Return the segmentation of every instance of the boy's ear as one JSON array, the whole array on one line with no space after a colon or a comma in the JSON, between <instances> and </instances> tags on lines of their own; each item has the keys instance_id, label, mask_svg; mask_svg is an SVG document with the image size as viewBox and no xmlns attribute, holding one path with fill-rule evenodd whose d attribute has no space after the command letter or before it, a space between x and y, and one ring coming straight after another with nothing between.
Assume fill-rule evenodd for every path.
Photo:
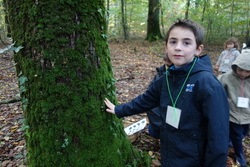
<instances>
[{"instance_id":1,"label":"boy's ear","mask_svg":"<svg viewBox=\"0 0 250 167\"><path fill-rule=\"evenodd\" d=\"M197 50L196 48L195 56L199 56L203 50L204 46L203 45L199 45L201 46L198 46Z\"/></svg>"}]
</instances>

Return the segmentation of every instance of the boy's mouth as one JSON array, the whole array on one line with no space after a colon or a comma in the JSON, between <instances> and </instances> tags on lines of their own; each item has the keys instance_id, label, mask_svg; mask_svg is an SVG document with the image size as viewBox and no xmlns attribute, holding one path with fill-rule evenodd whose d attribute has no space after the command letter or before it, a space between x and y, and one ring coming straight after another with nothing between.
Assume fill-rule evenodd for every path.
<instances>
[{"instance_id":1,"label":"boy's mouth","mask_svg":"<svg viewBox=\"0 0 250 167\"><path fill-rule=\"evenodd\" d=\"M173 56L177 58L184 57L182 55L175 55Z\"/></svg>"}]
</instances>

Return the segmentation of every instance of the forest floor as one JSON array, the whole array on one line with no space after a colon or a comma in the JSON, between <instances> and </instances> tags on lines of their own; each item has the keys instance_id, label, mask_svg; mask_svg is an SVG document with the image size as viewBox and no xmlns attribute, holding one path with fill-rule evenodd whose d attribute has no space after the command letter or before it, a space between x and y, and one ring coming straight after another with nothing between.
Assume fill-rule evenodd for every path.
<instances>
[{"instance_id":1,"label":"forest floor","mask_svg":"<svg viewBox=\"0 0 250 167\"><path fill-rule=\"evenodd\" d=\"M144 92L156 73L155 68L163 65L163 61L162 57L164 54L164 42L159 42L149 43L141 39L137 39L124 42L121 40L114 40L109 43L112 63L114 70L114 76L117 80L116 85L116 90L118 98L118 102L122 103L130 101L138 95ZM2 167L26 167L26 156L27 152L25 146L25 141L24 137L25 131L25 127L23 123L24 118L20 102L5 104L1 104L3 102L18 97L19 91L13 59L12 55L0 54L0 165ZM159 140L153 138L148 135L147 127L134 135L129 137L133 145L138 149L148 153L151 157L153 162L152 167L160 167L160 155L159 151L160 149ZM213 63L215 62L222 49L214 46L204 50L203 54L209 54ZM124 118L124 122L130 124L147 117L145 113ZM247 138L244 142L245 147L244 148L246 158L250 166L250 138ZM236 167L233 157L234 157L233 149L229 148L227 167Z\"/></svg>"}]
</instances>

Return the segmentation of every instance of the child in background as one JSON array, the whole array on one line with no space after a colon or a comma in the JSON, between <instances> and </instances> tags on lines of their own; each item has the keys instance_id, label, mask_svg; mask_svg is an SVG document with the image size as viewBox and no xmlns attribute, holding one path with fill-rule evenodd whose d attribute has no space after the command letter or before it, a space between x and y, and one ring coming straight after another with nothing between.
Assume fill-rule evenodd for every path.
<instances>
[{"instance_id":1,"label":"child in background","mask_svg":"<svg viewBox=\"0 0 250 167\"><path fill-rule=\"evenodd\" d=\"M115 106L106 98L104 101L107 107L106 111L115 115L120 118L148 111L156 107L160 106L160 118L162 122L160 129L161 157L161 167L226 167L228 150L229 122L229 106L225 91L221 84L213 74L211 61L208 55L199 56L203 49L203 40L204 36L203 29L199 24L190 20L179 20L171 26L166 35L166 51L170 60L173 64L168 70L165 75L163 75L152 84L145 92L134 99L130 102Z\"/></svg>"},{"instance_id":2,"label":"child in background","mask_svg":"<svg viewBox=\"0 0 250 167\"><path fill-rule=\"evenodd\" d=\"M224 44L224 49L225 49L220 55L216 63L216 65L215 70L218 71L218 75L225 73L230 70L231 70L231 65L232 63L240 53L239 50L239 46L238 39L233 37L231 38L229 38Z\"/></svg>"},{"instance_id":3,"label":"child in background","mask_svg":"<svg viewBox=\"0 0 250 167\"><path fill-rule=\"evenodd\" d=\"M222 75L219 80L222 84L226 90L229 101L230 107L230 138L232 142L236 157L236 162L240 164L243 167L247 167L246 159L244 157L242 141L245 136L248 135L248 131L250 122L250 100L249 102L250 94L250 52L240 54L232 64L232 70Z\"/></svg>"},{"instance_id":4,"label":"child in background","mask_svg":"<svg viewBox=\"0 0 250 167\"><path fill-rule=\"evenodd\" d=\"M243 43L243 45L241 53L248 52L250 52L250 41L249 41L245 43Z\"/></svg>"},{"instance_id":5,"label":"child in background","mask_svg":"<svg viewBox=\"0 0 250 167\"><path fill-rule=\"evenodd\" d=\"M161 119L160 118L160 107L157 107L147 112L147 114L149 121L148 127L149 135L157 139L161 138L160 137L160 127L162 123ZM159 76L165 75L166 71L172 64L172 63L169 59L167 55L167 53L163 58L165 64L158 68L156 68L157 73L154 78L151 82L149 86L149 87L152 86L153 82L159 78L161 77Z\"/></svg>"}]
</instances>

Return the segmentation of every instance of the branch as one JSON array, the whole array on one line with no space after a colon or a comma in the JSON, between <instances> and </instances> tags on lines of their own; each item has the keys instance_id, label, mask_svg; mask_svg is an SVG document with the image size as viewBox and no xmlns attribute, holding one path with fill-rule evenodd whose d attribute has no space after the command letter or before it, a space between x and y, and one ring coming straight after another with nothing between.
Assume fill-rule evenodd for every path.
<instances>
[{"instance_id":1,"label":"branch","mask_svg":"<svg viewBox=\"0 0 250 167\"><path fill-rule=\"evenodd\" d=\"M5 104L15 103L21 101L21 98L19 97L16 98L4 101L0 101L0 105Z\"/></svg>"},{"instance_id":2,"label":"branch","mask_svg":"<svg viewBox=\"0 0 250 167\"><path fill-rule=\"evenodd\" d=\"M135 78L133 74L132 73L129 77L125 78L121 78L116 80L117 82L125 80L131 80Z\"/></svg>"}]
</instances>

